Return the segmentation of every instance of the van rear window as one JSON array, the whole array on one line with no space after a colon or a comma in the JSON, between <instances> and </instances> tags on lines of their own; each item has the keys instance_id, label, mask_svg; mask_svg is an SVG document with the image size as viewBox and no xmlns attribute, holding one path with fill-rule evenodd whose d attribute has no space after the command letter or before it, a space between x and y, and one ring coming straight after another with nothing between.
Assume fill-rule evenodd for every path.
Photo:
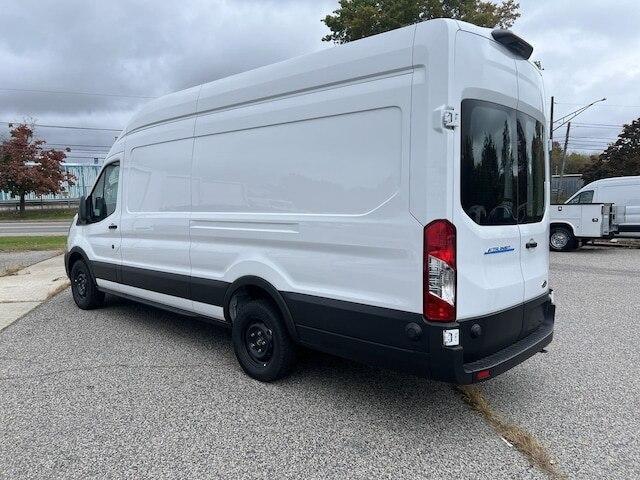
<instances>
[{"instance_id":1,"label":"van rear window","mask_svg":"<svg viewBox=\"0 0 640 480\"><path fill-rule=\"evenodd\" d=\"M527 115L514 109L488 102L476 100L464 100L462 104L461 153L461 202L465 213L479 225L509 225L542 221L545 210L545 169L544 130L542 123Z\"/></svg>"}]
</instances>

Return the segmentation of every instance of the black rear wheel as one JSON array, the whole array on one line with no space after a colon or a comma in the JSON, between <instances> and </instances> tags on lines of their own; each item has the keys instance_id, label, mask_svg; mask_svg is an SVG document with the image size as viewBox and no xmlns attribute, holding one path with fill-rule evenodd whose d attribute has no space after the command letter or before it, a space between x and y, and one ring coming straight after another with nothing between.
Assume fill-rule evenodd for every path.
<instances>
[{"instance_id":1,"label":"black rear wheel","mask_svg":"<svg viewBox=\"0 0 640 480\"><path fill-rule=\"evenodd\" d=\"M290 372L295 362L295 345L291 339L279 312L269 302L262 300L252 300L241 305L233 322L232 335L235 354L243 370L250 376L260 381L269 382L282 378Z\"/></svg>"},{"instance_id":2,"label":"black rear wheel","mask_svg":"<svg viewBox=\"0 0 640 480\"><path fill-rule=\"evenodd\" d=\"M87 310L94 309L102 306L105 297L104 293L98 290L94 280L88 267L83 260L78 260L73 265L70 273L72 293L73 298L77 306L82 309Z\"/></svg>"}]
</instances>

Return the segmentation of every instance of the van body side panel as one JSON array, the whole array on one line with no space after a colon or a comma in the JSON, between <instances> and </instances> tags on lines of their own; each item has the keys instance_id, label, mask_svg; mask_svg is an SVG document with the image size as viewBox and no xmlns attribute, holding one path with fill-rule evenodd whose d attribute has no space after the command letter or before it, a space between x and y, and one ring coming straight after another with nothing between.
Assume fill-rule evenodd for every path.
<instances>
[{"instance_id":1,"label":"van body side panel","mask_svg":"<svg viewBox=\"0 0 640 480\"><path fill-rule=\"evenodd\" d=\"M192 183L191 255L194 277L231 282L245 275L260 276L281 291L384 307L411 312L421 312L422 230L417 221L410 215L408 205L411 72L394 75L241 108L197 116ZM320 328L328 324L321 318L308 316L295 319L298 323ZM368 332L364 327L360 335L366 338Z\"/></svg>"},{"instance_id":2,"label":"van body side panel","mask_svg":"<svg viewBox=\"0 0 640 480\"><path fill-rule=\"evenodd\" d=\"M129 134L139 129L179 119L184 119L193 116L196 110L197 100L202 86L197 86L191 88L163 96L148 103L138 112L133 117L125 129L125 134Z\"/></svg>"},{"instance_id":3,"label":"van body side panel","mask_svg":"<svg viewBox=\"0 0 640 480\"><path fill-rule=\"evenodd\" d=\"M295 58L222 79L203 85L198 102L198 114L233 108L275 100L280 98L301 95L320 89L328 89L354 82L360 82L386 74L410 69L413 37L416 26L414 25L385 33L385 38L369 38Z\"/></svg>"},{"instance_id":4,"label":"van body side panel","mask_svg":"<svg viewBox=\"0 0 640 480\"><path fill-rule=\"evenodd\" d=\"M160 125L131 134L127 138L127 159L124 170L126 179L124 189L121 225L122 239L123 283L136 288L159 291L164 294L170 293L179 297L188 296L191 270L189 252L190 187L190 167L193 145L193 129L195 118Z\"/></svg>"},{"instance_id":5,"label":"van body side panel","mask_svg":"<svg viewBox=\"0 0 640 480\"><path fill-rule=\"evenodd\" d=\"M457 23L450 20L436 20L417 24L413 53L414 69L413 83L412 87L410 205L411 212L423 226L435 219L451 219L453 210L453 197L451 193L454 171L453 143L455 134L454 130L444 129L442 122L442 107L455 107L455 100L451 99L452 92L453 60L455 45L455 33L458 29Z\"/></svg>"}]
</instances>

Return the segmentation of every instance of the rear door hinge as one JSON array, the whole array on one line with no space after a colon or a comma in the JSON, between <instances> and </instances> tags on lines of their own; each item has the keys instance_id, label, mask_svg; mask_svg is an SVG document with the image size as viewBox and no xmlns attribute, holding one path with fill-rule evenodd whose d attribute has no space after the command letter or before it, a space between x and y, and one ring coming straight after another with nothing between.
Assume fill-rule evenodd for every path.
<instances>
[{"instance_id":1,"label":"rear door hinge","mask_svg":"<svg viewBox=\"0 0 640 480\"><path fill-rule=\"evenodd\" d=\"M450 129L454 129L460 125L460 121L459 114L455 109L451 108L446 108L442 110L442 124L444 128Z\"/></svg>"}]
</instances>

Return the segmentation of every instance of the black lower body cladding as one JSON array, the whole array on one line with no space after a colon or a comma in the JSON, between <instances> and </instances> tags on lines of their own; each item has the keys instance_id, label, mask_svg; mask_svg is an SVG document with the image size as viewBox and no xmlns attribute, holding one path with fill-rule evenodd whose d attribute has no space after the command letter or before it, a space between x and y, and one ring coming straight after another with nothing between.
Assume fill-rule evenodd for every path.
<instances>
[{"instance_id":1,"label":"black lower body cladding","mask_svg":"<svg viewBox=\"0 0 640 480\"><path fill-rule=\"evenodd\" d=\"M555 315L555 308L548 293L523 304L491 315L449 323L425 322L421 314L400 311L298 294L283 293L295 320L301 343L322 351L369 364L397 370L452 383L467 384L477 382L476 372L490 369L489 379L504 372L542 350L552 340ZM443 345L443 331L459 328L460 340L459 346L447 347ZM419 327L417 336L409 334L413 326Z\"/></svg>"},{"instance_id":2,"label":"black lower body cladding","mask_svg":"<svg viewBox=\"0 0 640 480\"><path fill-rule=\"evenodd\" d=\"M541 350L550 343L553 335L555 308L548 293L518 306L491 315L448 323L426 322L421 314L290 292L278 292L290 313L295 327L297 342L315 349L379 367L388 368L448 382L466 384L477 381L476 372L490 369L489 377L493 377L513 367ZM226 282L94 262L88 263L95 278L222 307L232 285ZM460 345L449 347L443 345L443 330L458 329L460 334Z\"/></svg>"}]
</instances>

